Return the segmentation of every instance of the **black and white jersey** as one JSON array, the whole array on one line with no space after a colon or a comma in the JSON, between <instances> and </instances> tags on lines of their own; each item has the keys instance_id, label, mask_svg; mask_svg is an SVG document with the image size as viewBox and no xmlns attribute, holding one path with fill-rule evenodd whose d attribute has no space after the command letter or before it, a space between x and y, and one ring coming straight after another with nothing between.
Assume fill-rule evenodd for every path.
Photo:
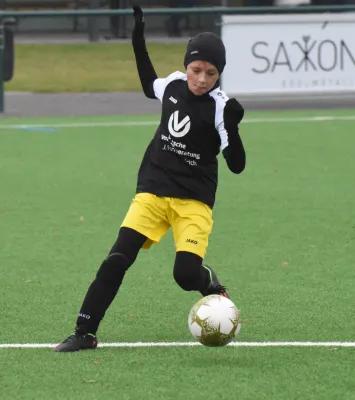
<instances>
[{"instance_id":1,"label":"black and white jersey","mask_svg":"<svg viewBox=\"0 0 355 400\"><path fill-rule=\"evenodd\" d=\"M155 79L153 83L154 96L162 102L162 112L160 124L146 151L139 170L137 188L137 193L148 192L160 196L182 198L199 200L212 208L214 204L218 180L218 168L217 155L229 145L228 136L224 125L223 114L224 107L228 98L224 92L217 88L202 96L195 96L188 89L186 74L179 72L174 72L166 78Z\"/></svg>"}]
</instances>

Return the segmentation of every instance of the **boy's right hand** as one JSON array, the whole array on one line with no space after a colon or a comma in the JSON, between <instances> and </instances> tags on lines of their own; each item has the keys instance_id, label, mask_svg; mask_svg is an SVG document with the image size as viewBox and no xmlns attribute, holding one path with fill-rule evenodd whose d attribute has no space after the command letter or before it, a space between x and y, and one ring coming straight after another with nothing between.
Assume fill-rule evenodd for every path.
<instances>
[{"instance_id":1,"label":"boy's right hand","mask_svg":"<svg viewBox=\"0 0 355 400\"><path fill-rule=\"evenodd\" d=\"M143 37L144 35L144 28L145 24L143 11L139 5L133 5L133 13L135 21L135 23L133 32L134 36L139 37Z\"/></svg>"}]
</instances>

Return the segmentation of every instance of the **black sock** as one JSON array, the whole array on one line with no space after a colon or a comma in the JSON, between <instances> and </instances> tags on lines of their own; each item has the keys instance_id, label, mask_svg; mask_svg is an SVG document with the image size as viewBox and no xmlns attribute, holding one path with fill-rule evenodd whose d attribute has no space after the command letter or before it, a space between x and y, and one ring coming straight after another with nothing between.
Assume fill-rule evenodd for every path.
<instances>
[{"instance_id":1,"label":"black sock","mask_svg":"<svg viewBox=\"0 0 355 400\"><path fill-rule=\"evenodd\" d=\"M134 262L142 246L147 238L143 235L129 228L121 228L118 237L109 254L100 267L94 280L88 290L77 318L77 330L81 333L87 333L96 334L100 323L104 316L108 308L114 299L122 283L125 274L128 269Z\"/></svg>"},{"instance_id":2,"label":"black sock","mask_svg":"<svg viewBox=\"0 0 355 400\"><path fill-rule=\"evenodd\" d=\"M98 327L106 312L106 311L114 299L122 283L125 274L127 270L131 265L124 255L118 253L114 253L107 258L102 264L98 272L95 280L93 281L88 290L77 318L77 325L79 332L86 333L96 334Z\"/></svg>"}]
</instances>

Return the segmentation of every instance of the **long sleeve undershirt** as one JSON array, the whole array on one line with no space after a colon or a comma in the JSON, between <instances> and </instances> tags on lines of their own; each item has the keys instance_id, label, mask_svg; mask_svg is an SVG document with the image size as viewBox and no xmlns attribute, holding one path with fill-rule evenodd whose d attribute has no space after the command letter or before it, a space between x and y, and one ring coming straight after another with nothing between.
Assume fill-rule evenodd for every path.
<instances>
[{"instance_id":1,"label":"long sleeve undershirt","mask_svg":"<svg viewBox=\"0 0 355 400\"><path fill-rule=\"evenodd\" d=\"M132 41L133 47L136 60L137 68L143 91L146 97L153 99L157 98L156 97L154 92L153 83L157 79L157 75L151 61L147 50L145 41L144 37L137 37L133 34Z\"/></svg>"},{"instance_id":2,"label":"long sleeve undershirt","mask_svg":"<svg viewBox=\"0 0 355 400\"><path fill-rule=\"evenodd\" d=\"M228 132L226 128L228 135L228 146L224 148L222 152L225 159L228 167L230 171L236 174L240 174L245 168L246 162L246 156L243 144L241 138L239 134L239 129L230 132L230 127Z\"/></svg>"}]
</instances>

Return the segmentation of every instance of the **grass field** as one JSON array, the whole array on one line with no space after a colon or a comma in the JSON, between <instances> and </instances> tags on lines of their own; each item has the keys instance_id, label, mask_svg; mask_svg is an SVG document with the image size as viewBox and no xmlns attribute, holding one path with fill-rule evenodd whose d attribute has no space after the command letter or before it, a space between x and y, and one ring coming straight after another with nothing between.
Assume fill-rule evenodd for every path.
<instances>
[{"instance_id":1,"label":"grass field","mask_svg":"<svg viewBox=\"0 0 355 400\"><path fill-rule=\"evenodd\" d=\"M121 221L134 194L137 172L144 151L155 130L158 116L24 119L8 119L0 121L0 213L1 219L0 242L1 293L0 302L0 398L4 400L37 399L184 399L203 400L212 398L257 400L294 399L350 400L355 398L354 310L355 298L355 177L355 123L354 110L269 113L247 113L241 130L247 153L247 169L239 177L230 173L220 157L220 182L214 214L215 224L206 261L215 267L242 312L243 327L236 342L244 345L214 349L185 345L192 342L187 326L187 314L199 295L181 291L173 281L172 270L174 247L171 232L149 252L142 252L126 277L120 293L109 310L99 332L100 343L121 343L121 347L104 347L91 352L72 354L54 354L50 348L72 332L76 315L88 285L115 238ZM131 347L139 342L165 343L165 347ZM351 347L343 347L339 342L349 342ZM23 345L44 344L29 349ZM269 342L277 342L279 347L272 347ZM332 342L321 348L320 342ZM171 342L179 342L181 347L173 346Z\"/></svg>"},{"instance_id":2,"label":"grass field","mask_svg":"<svg viewBox=\"0 0 355 400\"><path fill-rule=\"evenodd\" d=\"M7 90L37 92L88 92L133 91L141 90L132 45L128 44L88 44L17 44L15 48L16 57L14 79L5 85ZM147 42L147 47L158 76L166 76L175 70L183 70L183 60L186 44L167 44L151 43Z\"/></svg>"}]
</instances>

